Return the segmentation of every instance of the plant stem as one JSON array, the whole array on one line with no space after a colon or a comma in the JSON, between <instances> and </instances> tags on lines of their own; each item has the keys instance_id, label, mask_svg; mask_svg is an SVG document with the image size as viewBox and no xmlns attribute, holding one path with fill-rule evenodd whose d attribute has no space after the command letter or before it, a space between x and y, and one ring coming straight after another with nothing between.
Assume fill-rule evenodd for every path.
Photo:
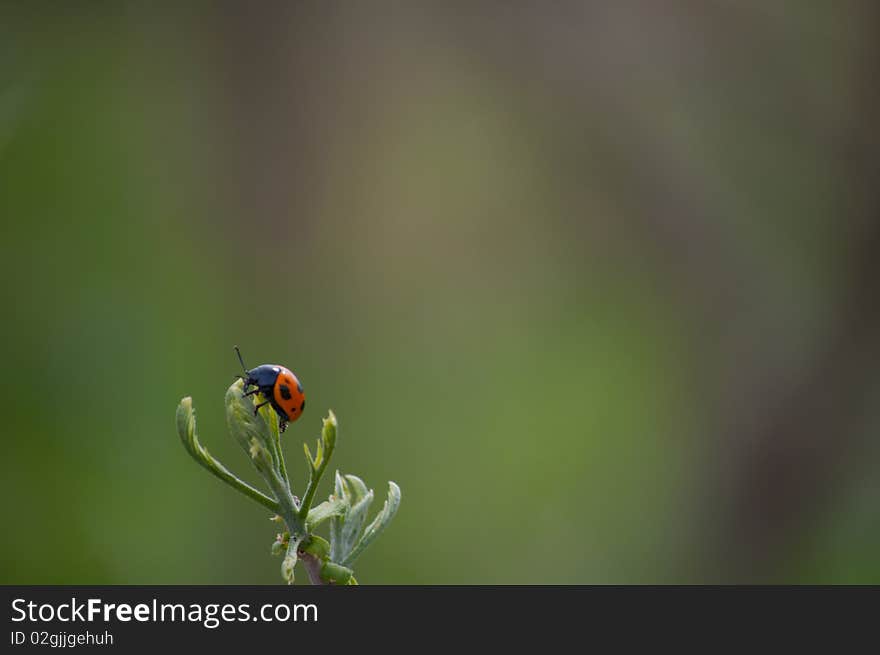
<instances>
[{"instance_id":1,"label":"plant stem","mask_svg":"<svg viewBox=\"0 0 880 655\"><path fill-rule=\"evenodd\" d=\"M263 474L278 499L279 509L277 513L281 515L287 525L291 538L298 541L304 538L307 534L305 520L300 519L297 506L286 479L282 479L274 468L271 468Z\"/></svg>"},{"instance_id":2,"label":"plant stem","mask_svg":"<svg viewBox=\"0 0 880 655\"><path fill-rule=\"evenodd\" d=\"M322 565L320 559L310 553L301 551L299 554L299 558L309 577L309 579L312 585L326 585L327 583L322 578L320 573Z\"/></svg>"},{"instance_id":3,"label":"plant stem","mask_svg":"<svg viewBox=\"0 0 880 655\"><path fill-rule=\"evenodd\" d=\"M317 489L317 483L320 478L320 474L313 473L310 478L299 509L299 517L302 521L306 520L309 511Z\"/></svg>"},{"instance_id":4,"label":"plant stem","mask_svg":"<svg viewBox=\"0 0 880 655\"><path fill-rule=\"evenodd\" d=\"M272 430L276 448L278 460L279 471L283 480L289 481L280 437L280 430Z\"/></svg>"},{"instance_id":5,"label":"plant stem","mask_svg":"<svg viewBox=\"0 0 880 655\"><path fill-rule=\"evenodd\" d=\"M271 435L268 445L275 465L283 480L289 480L288 478L280 437L280 430L277 416L274 410L268 409L262 410L263 417L266 421ZM260 397L267 399L262 393Z\"/></svg>"},{"instance_id":6,"label":"plant stem","mask_svg":"<svg viewBox=\"0 0 880 655\"><path fill-rule=\"evenodd\" d=\"M305 492L299 507L299 517L302 522L305 523L320 481L324 472L328 466L332 449L325 453L319 466L316 468L310 465L310 475Z\"/></svg>"}]
</instances>

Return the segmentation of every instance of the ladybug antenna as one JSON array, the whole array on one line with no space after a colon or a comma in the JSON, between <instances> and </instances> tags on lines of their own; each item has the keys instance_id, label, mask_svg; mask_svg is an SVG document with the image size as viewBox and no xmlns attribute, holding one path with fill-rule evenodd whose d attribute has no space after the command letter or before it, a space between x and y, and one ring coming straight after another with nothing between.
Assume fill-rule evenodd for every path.
<instances>
[{"instance_id":1,"label":"ladybug antenna","mask_svg":"<svg viewBox=\"0 0 880 655\"><path fill-rule=\"evenodd\" d=\"M248 371L248 370L243 361L243 359L238 346L236 345L234 349L237 355L242 366L243 370L247 375Z\"/></svg>"}]
</instances>

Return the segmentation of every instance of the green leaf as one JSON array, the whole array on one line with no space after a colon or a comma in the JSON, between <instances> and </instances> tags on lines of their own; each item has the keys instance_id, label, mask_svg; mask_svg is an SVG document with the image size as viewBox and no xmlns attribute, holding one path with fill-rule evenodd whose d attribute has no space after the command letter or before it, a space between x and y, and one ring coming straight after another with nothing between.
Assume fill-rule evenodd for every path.
<instances>
[{"instance_id":1,"label":"green leaf","mask_svg":"<svg viewBox=\"0 0 880 655\"><path fill-rule=\"evenodd\" d=\"M273 440L267 421L264 416L254 413L254 406L251 400L243 396L243 383L239 379L228 388L225 398L227 425L230 433L248 455L253 456L252 452L254 440L261 447L271 453Z\"/></svg>"},{"instance_id":2,"label":"green leaf","mask_svg":"<svg viewBox=\"0 0 880 655\"><path fill-rule=\"evenodd\" d=\"M344 585L348 585L353 577L353 571L349 568L326 559L323 563L320 574L322 579L327 582Z\"/></svg>"},{"instance_id":3,"label":"green leaf","mask_svg":"<svg viewBox=\"0 0 880 655\"><path fill-rule=\"evenodd\" d=\"M312 508L309 512L306 523L307 530L311 532L322 523L332 517L341 516L346 512L348 506L344 501L335 499L326 501Z\"/></svg>"},{"instance_id":4,"label":"green leaf","mask_svg":"<svg viewBox=\"0 0 880 655\"><path fill-rule=\"evenodd\" d=\"M342 530L341 539L342 537L341 556L340 561L344 561L357 543L362 529L367 517L368 510L373 500L373 492L370 490L353 505L343 518Z\"/></svg>"},{"instance_id":5,"label":"green leaf","mask_svg":"<svg viewBox=\"0 0 880 655\"><path fill-rule=\"evenodd\" d=\"M304 445L305 453L310 466L310 477L300 506L299 513L300 520L305 521L316 493L318 484L329 462L335 446L337 427L336 417L331 410L323 421L322 435L317 444L317 456L313 459L307 445Z\"/></svg>"},{"instance_id":6,"label":"green leaf","mask_svg":"<svg viewBox=\"0 0 880 655\"><path fill-rule=\"evenodd\" d=\"M268 405L260 409L269 429L274 459L279 473L282 479L290 483L286 468L281 441L281 435L279 418L276 412Z\"/></svg>"},{"instance_id":7,"label":"green leaf","mask_svg":"<svg viewBox=\"0 0 880 655\"><path fill-rule=\"evenodd\" d=\"M316 454L314 464L315 468L320 469L324 460L324 453L323 440L318 440L316 446Z\"/></svg>"},{"instance_id":8,"label":"green leaf","mask_svg":"<svg viewBox=\"0 0 880 655\"><path fill-rule=\"evenodd\" d=\"M332 410L328 410L328 417L323 420L322 438L326 452L326 456L329 461L330 456L335 448L338 424L336 417Z\"/></svg>"},{"instance_id":9,"label":"green leaf","mask_svg":"<svg viewBox=\"0 0 880 655\"><path fill-rule=\"evenodd\" d=\"M303 443L304 453L310 468L310 475L314 472L316 467L315 465L315 461L312 456L309 448L307 443Z\"/></svg>"},{"instance_id":10,"label":"green leaf","mask_svg":"<svg viewBox=\"0 0 880 655\"><path fill-rule=\"evenodd\" d=\"M282 578L290 585L294 584L294 570L298 560L298 552L303 541L303 538L291 535L288 541L287 550L281 566L281 570Z\"/></svg>"},{"instance_id":11,"label":"green leaf","mask_svg":"<svg viewBox=\"0 0 880 655\"><path fill-rule=\"evenodd\" d=\"M365 530L361 539L348 555L339 562L345 566L350 566L356 559L372 542L375 538L385 530L395 515L399 507L401 498L401 494L399 486L391 480L389 484L388 496L380 512Z\"/></svg>"},{"instance_id":12,"label":"green leaf","mask_svg":"<svg viewBox=\"0 0 880 655\"><path fill-rule=\"evenodd\" d=\"M277 501L264 494L236 476L210 454L208 450L201 444L197 434L195 412L191 397L184 397L177 408L176 419L178 434L186 450L197 463L233 488L259 503L274 513L279 512L279 505Z\"/></svg>"},{"instance_id":13,"label":"green leaf","mask_svg":"<svg viewBox=\"0 0 880 655\"><path fill-rule=\"evenodd\" d=\"M176 419L178 434L185 448L192 456L197 457L201 453L202 448L197 439L195 429L195 412L193 406L191 397L184 397L180 402L176 412Z\"/></svg>"},{"instance_id":14,"label":"green leaf","mask_svg":"<svg viewBox=\"0 0 880 655\"><path fill-rule=\"evenodd\" d=\"M330 525L331 559L338 562L341 558L342 538L341 534L344 515L350 507L350 498L348 492L347 486L343 477L337 469L335 475L334 498L343 503L343 512L338 516L331 517Z\"/></svg>"},{"instance_id":15,"label":"green leaf","mask_svg":"<svg viewBox=\"0 0 880 655\"><path fill-rule=\"evenodd\" d=\"M330 545L326 540L317 535L310 535L304 543L301 549L305 552L307 552L321 560L326 560L329 554Z\"/></svg>"},{"instance_id":16,"label":"green leaf","mask_svg":"<svg viewBox=\"0 0 880 655\"><path fill-rule=\"evenodd\" d=\"M288 548L287 553L282 561L281 572L282 577L288 585L294 584L295 578L295 574L294 570L298 559L297 551L295 547L293 548Z\"/></svg>"},{"instance_id":17,"label":"green leaf","mask_svg":"<svg viewBox=\"0 0 880 655\"><path fill-rule=\"evenodd\" d=\"M352 495L352 504L356 503L362 498L371 492L360 478L354 475L346 474L345 477Z\"/></svg>"},{"instance_id":18,"label":"green leaf","mask_svg":"<svg viewBox=\"0 0 880 655\"><path fill-rule=\"evenodd\" d=\"M228 388L225 398L227 425L231 434L249 456L255 467L270 487L278 502L278 512L283 518L291 534L300 539L305 536L304 516L301 520L287 479L280 470L280 460L276 447L277 440L273 434L272 423L277 420L274 412L261 411L255 414L252 399L244 396L242 380L238 380Z\"/></svg>"}]
</instances>

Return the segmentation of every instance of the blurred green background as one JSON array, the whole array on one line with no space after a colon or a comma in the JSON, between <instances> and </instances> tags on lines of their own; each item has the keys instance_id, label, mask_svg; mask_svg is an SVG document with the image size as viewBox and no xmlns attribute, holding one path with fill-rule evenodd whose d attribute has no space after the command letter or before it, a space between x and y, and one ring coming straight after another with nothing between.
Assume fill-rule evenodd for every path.
<instances>
[{"instance_id":1,"label":"blurred green background","mask_svg":"<svg viewBox=\"0 0 880 655\"><path fill-rule=\"evenodd\" d=\"M341 423L334 466L362 477L381 498L390 478L403 488L401 512L355 567L360 583L880 582L880 302L880 194L877 179L880 16L874 3L655 2L630 0L619 3L194 3L175 9L129 3L5 3L0 11L0 214L2 221L3 450L0 459L0 583L280 584L279 561L268 554L275 532L264 510L212 478L186 455L173 429L180 397L193 396L203 443L228 466L256 484L258 478L226 432L222 396L239 367L231 347L239 343L249 365L278 362L292 368L304 383L309 408L284 436L294 483L304 484L301 442L315 439L329 407Z\"/></svg>"}]
</instances>

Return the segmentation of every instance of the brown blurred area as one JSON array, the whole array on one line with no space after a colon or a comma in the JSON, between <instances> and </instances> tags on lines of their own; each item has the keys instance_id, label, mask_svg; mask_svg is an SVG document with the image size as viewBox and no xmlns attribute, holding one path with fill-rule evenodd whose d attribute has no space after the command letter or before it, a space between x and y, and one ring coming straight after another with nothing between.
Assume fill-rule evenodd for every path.
<instances>
[{"instance_id":1,"label":"brown blurred area","mask_svg":"<svg viewBox=\"0 0 880 655\"><path fill-rule=\"evenodd\" d=\"M707 491L699 507L711 529L710 558L730 569L720 580L760 580L777 568L807 521L826 507L873 436L863 429L876 393L880 310L875 288L880 276L880 193L877 188L880 13L872 3L849 3L846 8L769 7L759 2L630 2L616 3L447 3L388 6L285 7L259 14L233 2L217 10L213 52L222 133L230 134L229 190L247 189L247 195L225 199L238 209L230 214L272 217L310 212L296 200L312 178L309 167L328 145L358 137L366 122L381 121L384 106L432 92L421 88L420 71L405 54L414 44L446 54L459 66L469 65L525 103L510 113L542 114L536 129L562 153L549 163L566 198L599 191L621 208L612 226L580 213L576 205L562 217L548 217L547 230L564 229L575 239L610 239L612 248L638 246L648 265L663 272L663 293L693 307L700 319L693 346L716 351L694 378L706 382L704 401L718 408L705 461ZM750 221L775 223L769 229L803 239L800 222L823 232L805 238L828 239L834 261L833 300L804 335L792 316L810 310L772 287L773 277L730 225ZM728 162L698 137L712 122L739 128L765 142L768 161L737 161L750 153L727 152L743 175L771 176L776 165L804 166L807 175L793 184L823 184L834 188L822 217L815 207L798 207L798 198L749 198L716 168ZM829 45L829 52L792 51L787 44L804 39ZM824 77L815 70L836 57L849 57L847 68ZM286 226L308 240L309 225ZM730 194L743 203L731 208ZM813 66L797 61L813 56Z\"/></svg>"}]
</instances>

